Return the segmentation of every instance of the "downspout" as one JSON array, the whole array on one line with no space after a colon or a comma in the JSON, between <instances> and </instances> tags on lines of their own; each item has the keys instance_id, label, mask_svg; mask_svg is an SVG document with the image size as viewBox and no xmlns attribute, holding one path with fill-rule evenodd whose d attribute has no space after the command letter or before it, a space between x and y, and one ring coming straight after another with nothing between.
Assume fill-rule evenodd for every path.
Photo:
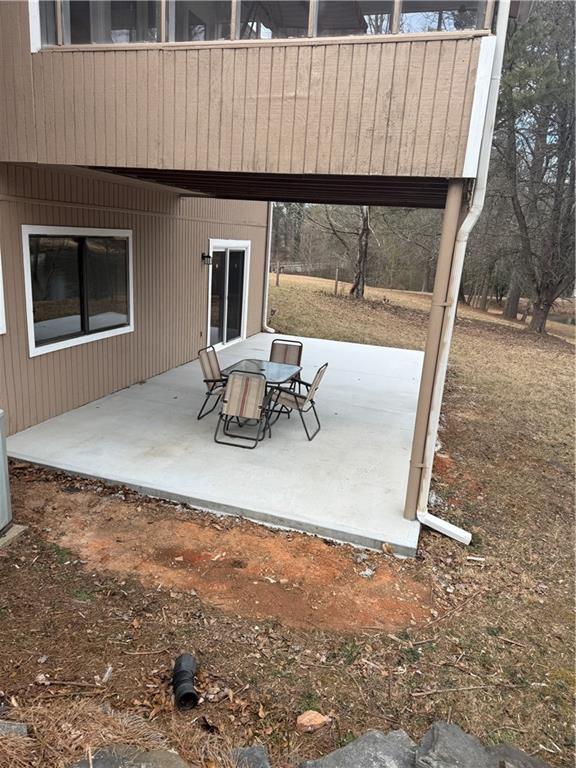
<instances>
[{"instance_id":1,"label":"downspout","mask_svg":"<svg viewBox=\"0 0 576 768\"><path fill-rule=\"evenodd\" d=\"M267 325L268 310L269 280L272 240L273 216L273 203L269 201L267 213L267 234L264 273L263 298L262 309L261 328L263 332L270 333L275 333L275 330Z\"/></svg>"},{"instance_id":2,"label":"downspout","mask_svg":"<svg viewBox=\"0 0 576 768\"><path fill-rule=\"evenodd\" d=\"M493 61L483 129L479 152L476 179L469 211L460 226L456 237L447 296L447 307L444 318L436 367L436 374L432 394L423 462L422 472L420 476L416 517L421 523L441 532L466 544L470 544L471 534L435 516L428 512L428 501L437 434L447 369L449 353L457 306L459 289L468 239L484 207L493 136L499 92L510 5L510 0L500 0L498 13Z\"/></svg>"}]
</instances>

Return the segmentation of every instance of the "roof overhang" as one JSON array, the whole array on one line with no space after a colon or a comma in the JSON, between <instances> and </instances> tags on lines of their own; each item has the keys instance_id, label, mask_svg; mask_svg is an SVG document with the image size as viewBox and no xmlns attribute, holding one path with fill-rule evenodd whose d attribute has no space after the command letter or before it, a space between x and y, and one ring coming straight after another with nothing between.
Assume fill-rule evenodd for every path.
<instances>
[{"instance_id":1,"label":"roof overhang","mask_svg":"<svg viewBox=\"0 0 576 768\"><path fill-rule=\"evenodd\" d=\"M390 176L366 176L348 175L244 173L138 168L121 168L99 167L96 170L143 181L164 185L187 196L207 196L215 198L267 201L386 206L391 207L432 208L442 209L445 205L449 179L445 178Z\"/></svg>"}]
</instances>

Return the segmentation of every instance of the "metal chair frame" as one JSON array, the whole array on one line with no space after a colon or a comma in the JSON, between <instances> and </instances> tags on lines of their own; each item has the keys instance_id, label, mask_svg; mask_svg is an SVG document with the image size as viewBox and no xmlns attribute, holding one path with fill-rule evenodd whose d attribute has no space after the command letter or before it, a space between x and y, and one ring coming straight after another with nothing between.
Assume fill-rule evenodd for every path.
<instances>
[{"instance_id":1,"label":"metal chair frame","mask_svg":"<svg viewBox=\"0 0 576 768\"><path fill-rule=\"evenodd\" d=\"M224 393L224 388L226 384L226 379L222 377L217 379L209 378L204 378L203 380L207 388L206 395L200 410L196 418L200 420L214 411L218 405ZM201 353L210 350L212 350L217 359L215 348L211 345L210 345L198 351L198 356L202 367ZM216 398L213 406L207 411L204 410L211 398L216 396ZM218 387L222 387L221 392L214 392ZM203 368L203 375L205 372Z\"/></svg>"},{"instance_id":2,"label":"metal chair frame","mask_svg":"<svg viewBox=\"0 0 576 768\"><path fill-rule=\"evenodd\" d=\"M271 439L270 411L271 393L265 389L260 409L261 415L254 425L249 424L254 419L244 419L241 423L239 415L224 414L222 409L219 415L214 434L214 441L219 444L248 449L254 449L265 437L267 432ZM235 431L230 431L230 426L235 420L239 428L244 428L249 425L257 427L256 434L251 436L242 435ZM230 381L234 375L253 378L260 378L267 382L263 374L232 370L229 374L228 380ZM222 425L222 434L232 439L228 440L219 439L218 434ZM226 391L223 395L223 406L226 402ZM247 444L237 443L238 440L246 442Z\"/></svg>"},{"instance_id":3,"label":"metal chair frame","mask_svg":"<svg viewBox=\"0 0 576 768\"><path fill-rule=\"evenodd\" d=\"M296 410L298 412L308 440L311 441L321 430L321 424L316 410L316 406L314 398L315 392L311 399L305 398L301 407L297 394L291 389L285 389L281 387L277 387L274 391L275 395L272 404L270 416L274 415L277 417L270 423L274 424L287 409L288 417L290 416L290 410ZM326 363L318 369L312 383L308 383L302 380L301 383L309 393L313 386L316 385L316 391L324 374L329 364ZM305 420L304 415L312 412L316 422L316 426L313 432L310 432ZM294 398L294 406L289 410L290 407L283 402L278 409L278 401L281 394Z\"/></svg>"}]
</instances>

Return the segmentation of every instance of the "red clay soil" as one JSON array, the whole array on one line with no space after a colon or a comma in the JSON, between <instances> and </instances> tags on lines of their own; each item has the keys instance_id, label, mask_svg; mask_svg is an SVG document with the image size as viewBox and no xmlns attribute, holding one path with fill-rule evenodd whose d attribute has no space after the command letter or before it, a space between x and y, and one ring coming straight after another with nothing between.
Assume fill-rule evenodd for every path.
<instances>
[{"instance_id":1,"label":"red clay soil","mask_svg":"<svg viewBox=\"0 0 576 768\"><path fill-rule=\"evenodd\" d=\"M195 592L202 601L225 612L253 619L273 618L295 628L312 628L345 632L363 630L396 631L431 618L430 590L410 577L404 570L402 562L380 553L365 554L351 547L334 545L304 534L276 531L245 521L202 514L177 506L142 498L130 493L93 493L87 481L76 481L69 486L40 482L28 482L20 488L21 519L26 517L31 525L42 529L42 535L75 554L87 569L119 575L137 576L144 585L166 587L181 593ZM369 567L375 573L368 577L360 575Z\"/></svg>"}]
</instances>

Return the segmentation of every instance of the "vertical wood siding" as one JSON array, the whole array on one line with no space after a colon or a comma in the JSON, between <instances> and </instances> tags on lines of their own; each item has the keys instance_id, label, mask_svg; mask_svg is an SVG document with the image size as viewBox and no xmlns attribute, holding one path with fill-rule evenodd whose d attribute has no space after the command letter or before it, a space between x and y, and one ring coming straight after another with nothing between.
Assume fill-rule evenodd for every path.
<instances>
[{"instance_id":1,"label":"vertical wood siding","mask_svg":"<svg viewBox=\"0 0 576 768\"><path fill-rule=\"evenodd\" d=\"M36 423L191 360L206 342L208 270L201 263L200 254L208 249L210 238L248 239L252 242L248 316L248 335L261 331L267 208L265 203L182 198L171 193L121 182L110 182L90 173L0 164L0 256L2 261L8 334L0 335L0 408L6 411L10 434ZM133 252L135 332L29 358L24 291L24 281L21 224L55 225L129 229L133 230Z\"/></svg>"},{"instance_id":2,"label":"vertical wood siding","mask_svg":"<svg viewBox=\"0 0 576 768\"><path fill-rule=\"evenodd\" d=\"M456 177L462 174L481 38L467 33L442 39L397 37L378 40L345 38L342 42L276 41L182 47L82 49L60 48L29 54L27 2L0 2L0 103L7 105L4 128L0 127L0 160L107 166L256 172L408 175Z\"/></svg>"}]
</instances>

